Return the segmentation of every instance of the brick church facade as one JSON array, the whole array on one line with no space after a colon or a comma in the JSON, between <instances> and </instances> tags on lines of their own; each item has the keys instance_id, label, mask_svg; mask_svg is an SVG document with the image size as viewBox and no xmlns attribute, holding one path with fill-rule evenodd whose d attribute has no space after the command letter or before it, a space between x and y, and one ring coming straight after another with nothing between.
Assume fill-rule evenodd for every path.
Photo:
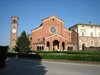
<instances>
[{"instance_id":1,"label":"brick church facade","mask_svg":"<svg viewBox=\"0 0 100 75\"><path fill-rule=\"evenodd\" d=\"M32 30L31 36L30 39L30 46L32 50L45 50L50 51L50 50L52 51L57 50L57 51L72 50L77 50L78 48L78 35L75 31L71 31L68 29L64 27L64 21L59 18L56 16L50 16L46 18L42 20L42 21L39 27L36 28Z\"/></svg>"}]
</instances>

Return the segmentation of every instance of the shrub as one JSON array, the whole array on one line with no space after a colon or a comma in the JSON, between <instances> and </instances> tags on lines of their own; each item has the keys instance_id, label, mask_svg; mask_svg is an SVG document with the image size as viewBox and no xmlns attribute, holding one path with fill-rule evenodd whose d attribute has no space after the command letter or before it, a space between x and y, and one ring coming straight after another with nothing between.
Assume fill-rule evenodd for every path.
<instances>
[{"instance_id":1,"label":"shrub","mask_svg":"<svg viewBox=\"0 0 100 75\"><path fill-rule=\"evenodd\" d=\"M11 58L15 58L17 54L18 56L18 58L23 59L30 59L37 60L41 60L42 59L40 55L36 54L32 54L22 53L7 53L7 57Z\"/></svg>"},{"instance_id":2,"label":"shrub","mask_svg":"<svg viewBox=\"0 0 100 75\"><path fill-rule=\"evenodd\" d=\"M81 51L76 50L72 51L32 51L39 54L62 54L60 53L65 54L80 54L93 55L100 55L100 51Z\"/></svg>"},{"instance_id":3,"label":"shrub","mask_svg":"<svg viewBox=\"0 0 100 75\"><path fill-rule=\"evenodd\" d=\"M18 54L18 58L30 59L37 60L41 60L42 59L40 55L36 54L32 54L20 53L22 54Z\"/></svg>"},{"instance_id":4,"label":"shrub","mask_svg":"<svg viewBox=\"0 0 100 75\"><path fill-rule=\"evenodd\" d=\"M61 60L68 60L81 61L100 61L100 56L98 55L86 55L74 54L73 56L73 54L59 55L53 55L41 54L43 55L39 55L44 59L48 59Z\"/></svg>"},{"instance_id":5,"label":"shrub","mask_svg":"<svg viewBox=\"0 0 100 75\"><path fill-rule=\"evenodd\" d=\"M67 54L81 54L94 55L100 55L100 52L98 51L67 51Z\"/></svg>"},{"instance_id":6,"label":"shrub","mask_svg":"<svg viewBox=\"0 0 100 75\"><path fill-rule=\"evenodd\" d=\"M93 52L89 51L33 51L38 54L30 54L24 53L18 54L18 58L30 59L37 60L41 60L43 58L44 59L48 59L61 60L67 60L80 61L96 61L100 62L100 52L95 52L91 51ZM10 57L16 57L16 53L8 53L7 56Z\"/></svg>"},{"instance_id":7,"label":"shrub","mask_svg":"<svg viewBox=\"0 0 100 75\"><path fill-rule=\"evenodd\" d=\"M52 53L66 53L66 51L34 51L32 52L39 53L49 53L47 54Z\"/></svg>"},{"instance_id":8,"label":"shrub","mask_svg":"<svg viewBox=\"0 0 100 75\"><path fill-rule=\"evenodd\" d=\"M7 53L7 57L15 58L16 57L16 53Z\"/></svg>"}]
</instances>

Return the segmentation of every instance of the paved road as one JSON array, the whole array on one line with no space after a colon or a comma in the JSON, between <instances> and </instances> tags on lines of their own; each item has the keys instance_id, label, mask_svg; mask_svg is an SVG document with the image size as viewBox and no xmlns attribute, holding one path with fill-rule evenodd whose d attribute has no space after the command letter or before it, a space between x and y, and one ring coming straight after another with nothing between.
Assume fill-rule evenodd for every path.
<instances>
[{"instance_id":1,"label":"paved road","mask_svg":"<svg viewBox=\"0 0 100 75\"><path fill-rule=\"evenodd\" d=\"M100 65L94 65L86 64L72 63L56 62L51 62L45 61L44 60L43 65L46 66L46 70L47 70L49 71L45 74L48 75L100 75Z\"/></svg>"},{"instance_id":2,"label":"paved road","mask_svg":"<svg viewBox=\"0 0 100 75\"><path fill-rule=\"evenodd\" d=\"M75 63L70 63L58 62L44 61L40 62L31 60L19 59L9 59L8 61L7 59L7 64L6 68L2 69L0 69L0 75L100 75L100 65L83 64Z\"/></svg>"}]
</instances>

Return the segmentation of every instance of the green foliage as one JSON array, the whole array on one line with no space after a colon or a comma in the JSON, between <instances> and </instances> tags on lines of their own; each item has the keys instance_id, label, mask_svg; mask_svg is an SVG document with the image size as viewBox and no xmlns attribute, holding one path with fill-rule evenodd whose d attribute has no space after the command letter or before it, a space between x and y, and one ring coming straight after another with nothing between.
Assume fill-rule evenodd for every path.
<instances>
[{"instance_id":1,"label":"green foliage","mask_svg":"<svg viewBox=\"0 0 100 75\"><path fill-rule=\"evenodd\" d=\"M10 49L9 45L6 45L7 49Z\"/></svg>"},{"instance_id":2,"label":"green foliage","mask_svg":"<svg viewBox=\"0 0 100 75\"><path fill-rule=\"evenodd\" d=\"M80 61L96 61L100 62L100 56L98 55L82 55L74 54L73 56L73 54L59 55L52 55L44 54L39 55L44 59L48 59L61 60L67 60Z\"/></svg>"},{"instance_id":3,"label":"green foliage","mask_svg":"<svg viewBox=\"0 0 100 75\"><path fill-rule=\"evenodd\" d=\"M67 60L80 61L96 61L100 62L100 51L34 51L34 52L39 54L43 59L48 59L61 60Z\"/></svg>"},{"instance_id":4,"label":"green foliage","mask_svg":"<svg viewBox=\"0 0 100 75\"><path fill-rule=\"evenodd\" d=\"M20 58L23 59L21 58L27 59L40 60L42 59L40 55L36 54L32 54L23 53L19 54L18 53L18 58Z\"/></svg>"},{"instance_id":5,"label":"green foliage","mask_svg":"<svg viewBox=\"0 0 100 75\"><path fill-rule=\"evenodd\" d=\"M40 55L36 54L32 54L24 53L7 53L7 57L12 58L16 58L17 55L17 58L24 59L28 59L37 60L41 60L42 59Z\"/></svg>"},{"instance_id":6,"label":"green foliage","mask_svg":"<svg viewBox=\"0 0 100 75\"><path fill-rule=\"evenodd\" d=\"M76 50L72 51L32 51L39 54L82 54L85 55L83 54L88 55L100 55L100 51L81 51Z\"/></svg>"},{"instance_id":7,"label":"green foliage","mask_svg":"<svg viewBox=\"0 0 100 75\"><path fill-rule=\"evenodd\" d=\"M77 51L67 51L67 54L82 54L85 55L83 54L88 55L100 55L100 51L79 51L75 50Z\"/></svg>"},{"instance_id":8,"label":"green foliage","mask_svg":"<svg viewBox=\"0 0 100 75\"><path fill-rule=\"evenodd\" d=\"M22 53L18 54L18 58L31 59L47 59L60 60L66 60L79 61L93 61L100 62L100 52L96 52L92 51L93 52L89 51L64 51L66 52L60 51L62 52L54 51L56 52L52 51L33 51L38 53L36 54L32 54ZM16 54L18 53L8 53L7 56L10 57L16 57Z\"/></svg>"},{"instance_id":9,"label":"green foliage","mask_svg":"<svg viewBox=\"0 0 100 75\"><path fill-rule=\"evenodd\" d=\"M29 52L30 48L29 49L30 44L30 40L29 42L28 36L27 36L25 31L23 31L18 39L16 43L15 49L14 50L20 53L25 53Z\"/></svg>"},{"instance_id":10,"label":"green foliage","mask_svg":"<svg viewBox=\"0 0 100 75\"><path fill-rule=\"evenodd\" d=\"M47 54L52 53L66 53L66 51L34 51L32 52L39 53L49 53Z\"/></svg>"},{"instance_id":11,"label":"green foliage","mask_svg":"<svg viewBox=\"0 0 100 75\"><path fill-rule=\"evenodd\" d=\"M7 57L15 58L17 53L7 53Z\"/></svg>"}]
</instances>

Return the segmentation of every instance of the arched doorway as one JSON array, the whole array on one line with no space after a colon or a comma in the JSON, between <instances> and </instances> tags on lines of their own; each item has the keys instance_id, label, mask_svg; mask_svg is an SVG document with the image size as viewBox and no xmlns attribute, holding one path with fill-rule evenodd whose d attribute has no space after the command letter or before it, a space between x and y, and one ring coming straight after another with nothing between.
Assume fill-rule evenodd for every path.
<instances>
[{"instance_id":1,"label":"arched doorway","mask_svg":"<svg viewBox=\"0 0 100 75\"><path fill-rule=\"evenodd\" d=\"M48 40L47 45L48 50L50 50L50 42Z\"/></svg>"},{"instance_id":2,"label":"arched doorway","mask_svg":"<svg viewBox=\"0 0 100 75\"><path fill-rule=\"evenodd\" d=\"M62 49L65 50L65 44L66 43L62 42Z\"/></svg>"},{"instance_id":3,"label":"arched doorway","mask_svg":"<svg viewBox=\"0 0 100 75\"><path fill-rule=\"evenodd\" d=\"M85 43L83 43L82 46L82 50L85 50Z\"/></svg>"},{"instance_id":4,"label":"arched doorway","mask_svg":"<svg viewBox=\"0 0 100 75\"><path fill-rule=\"evenodd\" d=\"M39 46L37 46L37 50L40 50Z\"/></svg>"},{"instance_id":5,"label":"arched doorway","mask_svg":"<svg viewBox=\"0 0 100 75\"><path fill-rule=\"evenodd\" d=\"M59 48L59 41L58 40L54 40L53 43L53 50L58 50Z\"/></svg>"}]
</instances>

